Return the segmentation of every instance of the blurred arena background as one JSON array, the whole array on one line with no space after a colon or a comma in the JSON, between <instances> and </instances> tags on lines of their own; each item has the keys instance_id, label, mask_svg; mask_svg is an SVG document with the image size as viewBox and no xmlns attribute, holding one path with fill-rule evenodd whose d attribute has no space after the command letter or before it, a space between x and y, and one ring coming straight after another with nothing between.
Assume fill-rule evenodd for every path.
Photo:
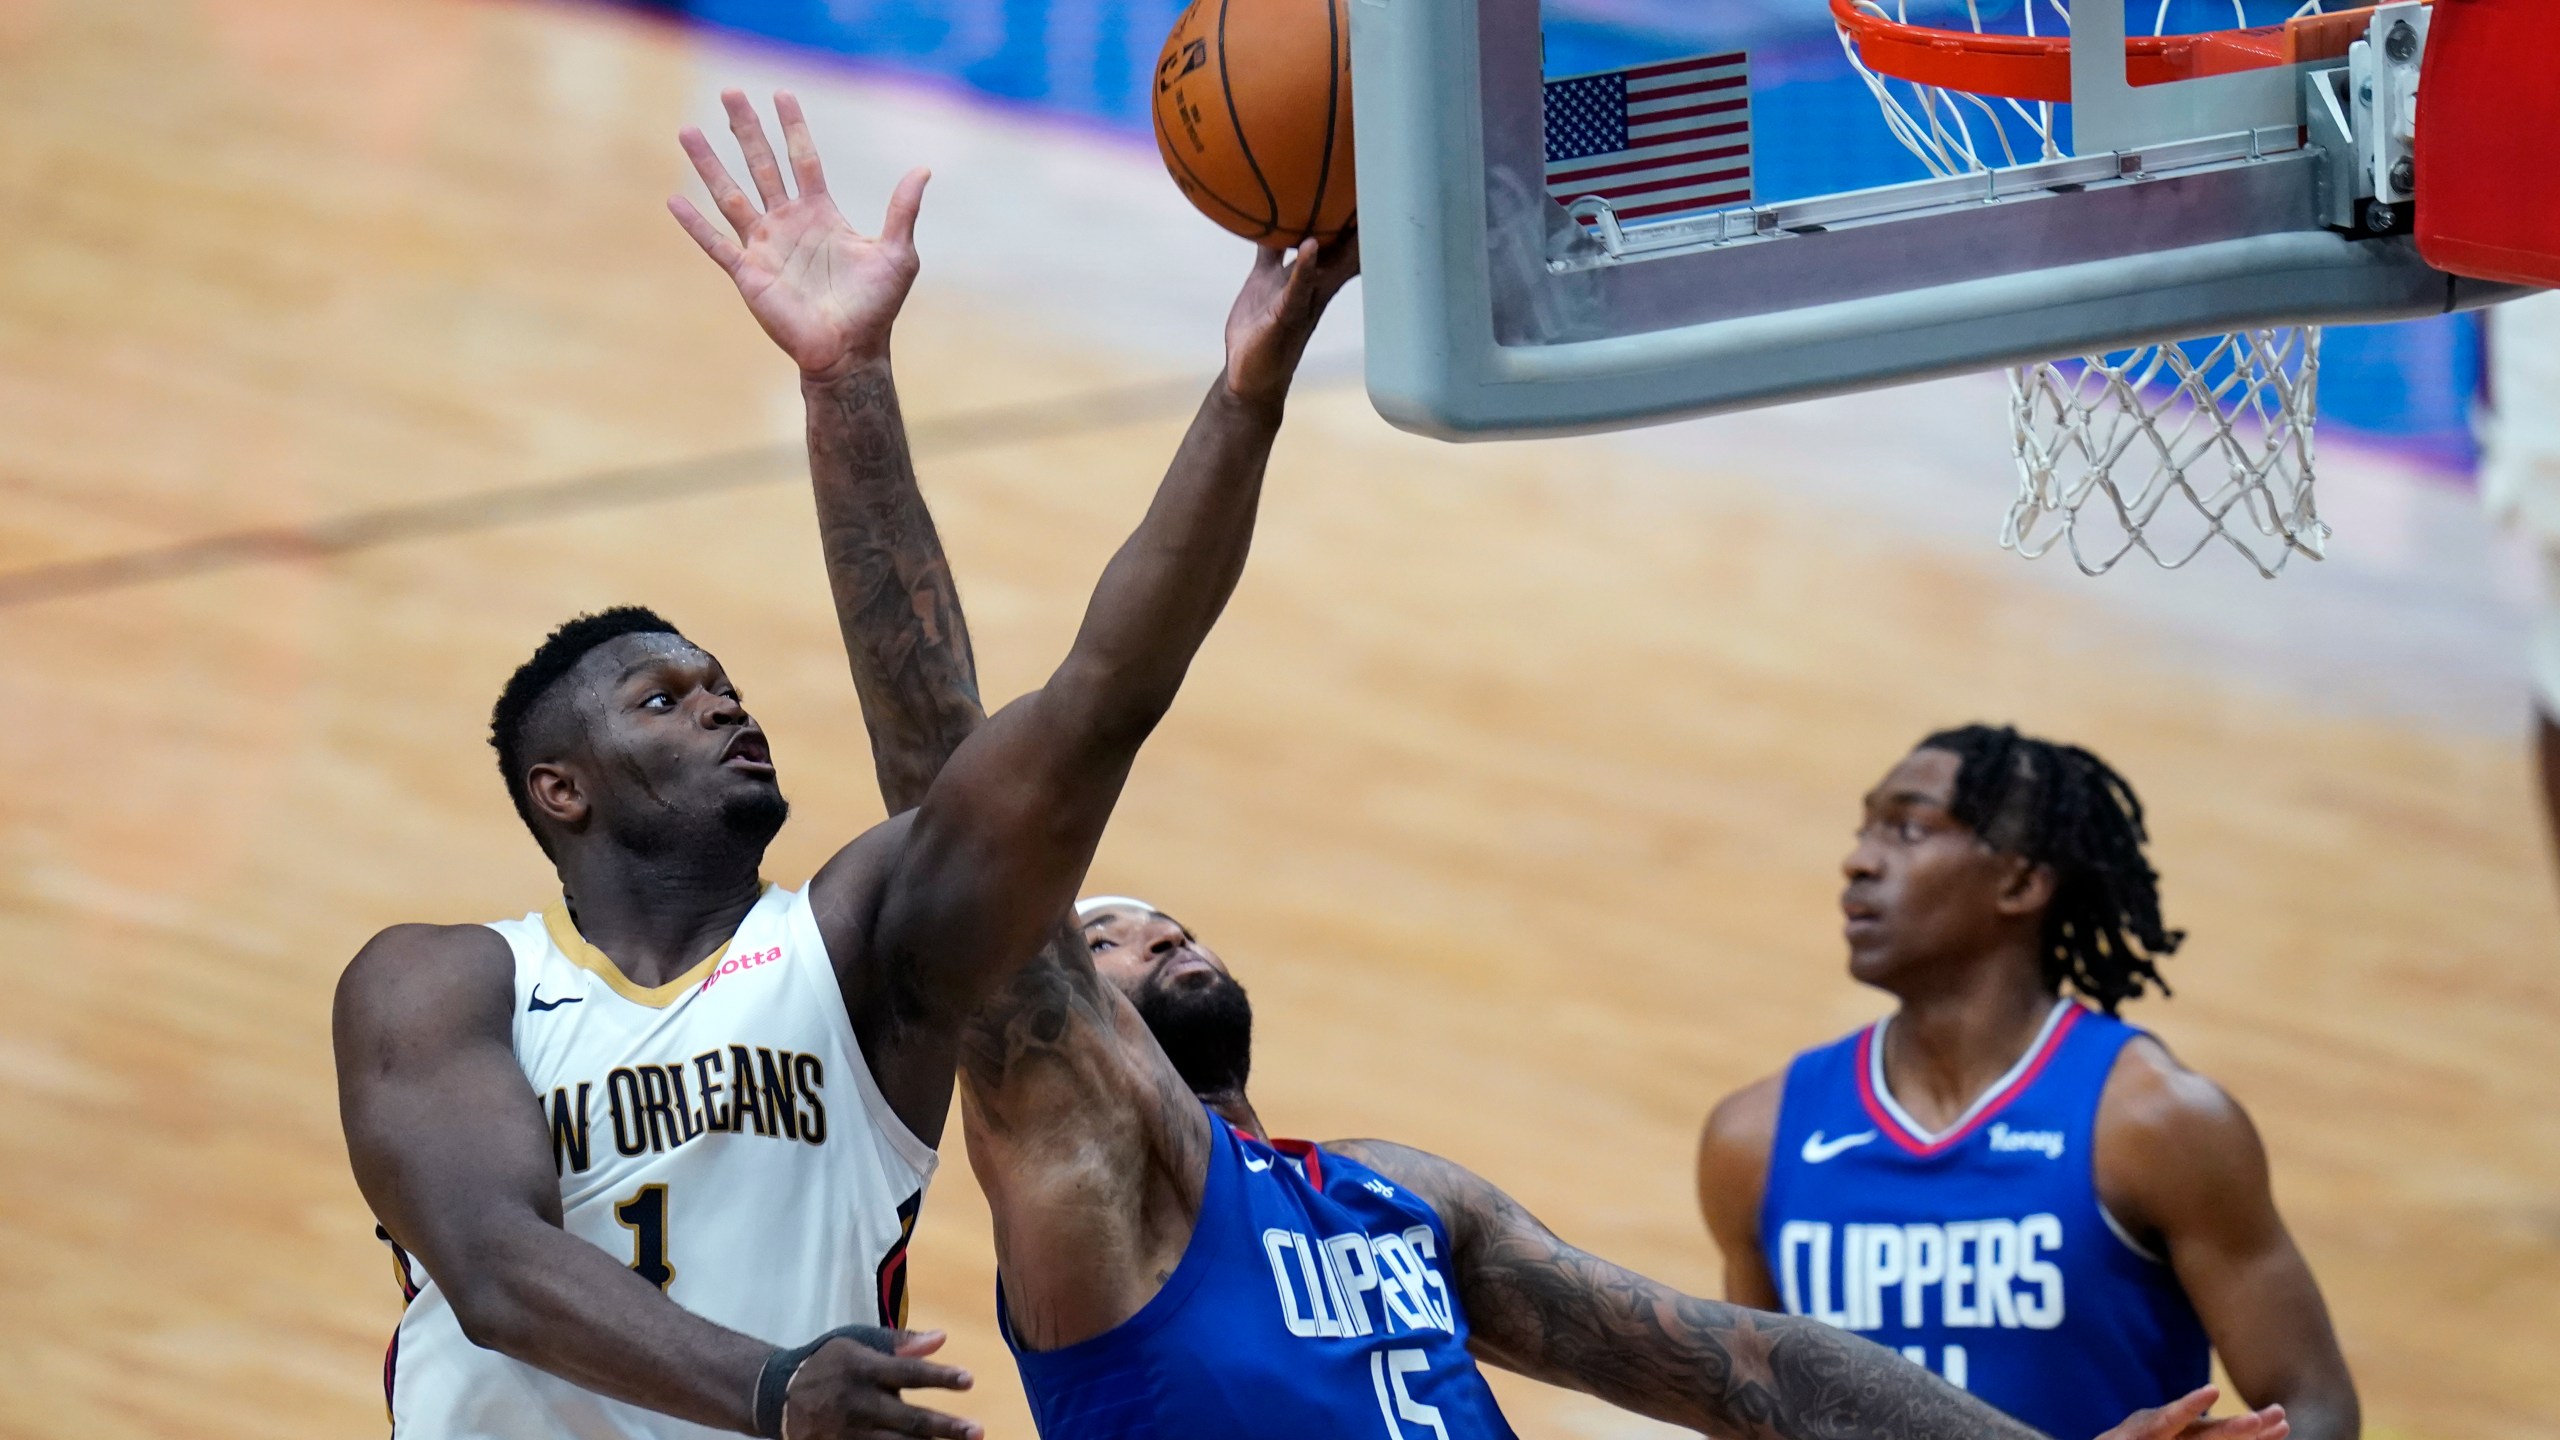
<instances>
[{"instance_id":1,"label":"blurred arena background","mask_svg":"<svg viewBox=\"0 0 2560 1440\"><path fill-rule=\"evenodd\" d=\"M481 737L498 683L546 628L575 609L648 602L718 651L758 702L798 809L774 876L793 883L877 802L807 517L794 379L660 206L690 181L672 132L715 117L720 86L798 87L857 222L909 163L936 168L898 361L923 477L959 572L991 698L1021 689L1061 653L1093 574L1142 505L1205 377L1245 247L1196 218L1163 176L1140 117L1171 0L847 0L634 7L488 0L0 0L0 693L10 697L0 854L0 1436L290 1439L374 1433L397 1290L345 1167L327 1049L329 987L354 947L391 920L520 915L554 888L506 803ZM1210 936L1260 1000L1263 1103L1297 1134L1394 1133L1492 1173L1569 1237L1698 1291L1717 1283L1689 1180L1696 1125L1712 1098L1883 1008L1843 979L1833 898L1860 791L1924 731L1980 717L2082 740L2130 774L2151 807L2170 918L2195 936L2169 969L2178 996L2129 1011L2241 1096L2269 1136L2280 1200L2329 1290L2378 1438L2530 1437L2560 1432L2560 1133L2547 1066L2560 1025L2560 927L2525 746L2532 554L2481 519L2468 480L2481 336L2470 318L2332 335L2322 449L2334 558L2270 584L2216 554L2179 575L2022 565L1992 543L2009 490L2002 381L1989 376L1599 439L1453 448L1391 432L1359 395L1356 305L1343 305L1291 413L1248 581L1123 803L1094 881L1158 900ZM1718 33L1670 0L1551 0L1550 69L1586 69L1739 40L1755 48L1767 183L1896 163L1889 141L1791 125L1787 85L1826 85L1819 6L1726 3ZM993 1435L1031 1435L994 1323L984 1207L954 1145L915 1243L915 1320L949 1328ZM1504 1384L1524 1433L1604 1439L1656 1430L1575 1396Z\"/></svg>"}]
</instances>

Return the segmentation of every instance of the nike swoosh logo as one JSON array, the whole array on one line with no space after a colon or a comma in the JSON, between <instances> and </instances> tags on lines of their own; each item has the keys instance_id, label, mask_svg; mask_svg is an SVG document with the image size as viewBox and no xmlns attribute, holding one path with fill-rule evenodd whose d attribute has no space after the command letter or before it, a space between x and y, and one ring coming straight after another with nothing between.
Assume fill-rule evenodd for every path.
<instances>
[{"instance_id":1,"label":"nike swoosh logo","mask_svg":"<svg viewBox=\"0 0 2560 1440\"><path fill-rule=\"evenodd\" d=\"M541 998L538 990L529 998L528 1013L538 1013L552 1010L568 1004L581 1003L585 996L569 996L546 1001Z\"/></svg>"},{"instance_id":2,"label":"nike swoosh logo","mask_svg":"<svg viewBox=\"0 0 2560 1440\"><path fill-rule=\"evenodd\" d=\"M1257 1173L1267 1171L1271 1168L1272 1161L1265 1159L1258 1160L1249 1157L1244 1160L1244 1165L1250 1171Z\"/></svg>"},{"instance_id":3,"label":"nike swoosh logo","mask_svg":"<svg viewBox=\"0 0 2560 1440\"><path fill-rule=\"evenodd\" d=\"M1870 1130L1826 1141L1822 1131L1818 1130L1806 1138L1801 1150L1801 1158L1808 1164L1822 1164L1848 1150L1871 1142L1878 1138L1876 1131Z\"/></svg>"}]
</instances>

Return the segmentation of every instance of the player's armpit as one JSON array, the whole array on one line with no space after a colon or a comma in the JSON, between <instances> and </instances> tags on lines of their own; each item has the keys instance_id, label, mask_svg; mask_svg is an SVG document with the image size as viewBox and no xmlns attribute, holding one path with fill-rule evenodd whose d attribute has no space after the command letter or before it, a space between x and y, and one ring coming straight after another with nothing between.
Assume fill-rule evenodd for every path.
<instances>
[{"instance_id":1,"label":"player's armpit","mask_svg":"<svg viewBox=\"0 0 2560 1440\"><path fill-rule=\"evenodd\" d=\"M2350 1440L2360 1432L2360 1406L2318 1283L2274 1206L2264 1145L2245 1111L2212 1081L2182 1066L2153 1040L2127 1044L2110 1076L2098 1118L2094 1160L2099 1196L2114 1217L2152 1250L2166 1255L2242 1398L2253 1407L2280 1403L2300 1440Z\"/></svg>"},{"instance_id":2,"label":"player's armpit","mask_svg":"<svg viewBox=\"0 0 2560 1440\"><path fill-rule=\"evenodd\" d=\"M1124 998L1097 977L1081 933L1062 923L1036 962L1017 974L971 1023L963 1050L964 1112L969 1156L995 1215L1005 1296L1016 1341L1035 1349L1054 1349L1102 1334L1141 1310L1182 1257L1200 1208L1212 1136L1206 1114Z\"/></svg>"},{"instance_id":3,"label":"player's armpit","mask_svg":"<svg viewBox=\"0 0 2560 1440\"><path fill-rule=\"evenodd\" d=\"M607 1395L697 1422L735 1430L748 1428L754 1380L772 1346L694 1317L606 1252L564 1232L548 1127L512 1053L513 961L505 941L483 926L412 926L385 930L350 963L337 992L333 1023L343 1124L358 1185L386 1230L424 1265L472 1341Z\"/></svg>"},{"instance_id":4,"label":"player's armpit","mask_svg":"<svg viewBox=\"0 0 2560 1440\"><path fill-rule=\"evenodd\" d=\"M1783 1089L1783 1075L1766 1077L1724 1098L1710 1114L1703 1128L1697 1165L1698 1199L1707 1225L1722 1254L1726 1300L1760 1309L1778 1309L1779 1297L1760 1242L1759 1218Z\"/></svg>"},{"instance_id":5,"label":"player's armpit","mask_svg":"<svg viewBox=\"0 0 2560 1440\"><path fill-rule=\"evenodd\" d=\"M2038 1434L1877 1345L1815 1321L1689 1296L1563 1243L1514 1200L1462 1167L1407 1147L1359 1140L1333 1145L1432 1202L1450 1233L1456 1280L1480 1358L1540 1380L1583 1391L1637 1413L1721 1437L1891 1437L1895 1440L2025 1440Z\"/></svg>"}]
</instances>

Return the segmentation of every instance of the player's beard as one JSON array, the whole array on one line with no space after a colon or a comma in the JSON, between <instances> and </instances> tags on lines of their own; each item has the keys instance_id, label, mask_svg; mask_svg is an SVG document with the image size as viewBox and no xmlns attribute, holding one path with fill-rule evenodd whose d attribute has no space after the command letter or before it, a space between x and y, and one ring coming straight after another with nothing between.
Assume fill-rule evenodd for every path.
<instances>
[{"instance_id":1,"label":"player's beard","mask_svg":"<svg viewBox=\"0 0 2560 1440\"><path fill-rule=\"evenodd\" d=\"M639 811L614 811L607 820L617 843L632 854L682 872L718 874L738 869L757 870L770 843L788 819L790 806L777 786L767 784L737 789L710 802L679 806L658 803Z\"/></svg>"},{"instance_id":2,"label":"player's beard","mask_svg":"<svg viewBox=\"0 0 2560 1440\"><path fill-rule=\"evenodd\" d=\"M751 852L759 859L788 819L790 805L777 786L766 785L731 796L722 807L721 817L725 831L740 848Z\"/></svg>"},{"instance_id":3,"label":"player's beard","mask_svg":"<svg viewBox=\"0 0 2560 1440\"><path fill-rule=\"evenodd\" d=\"M1199 1096L1241 1093L1248 1078L1251 1056L1252 1010L1244 988L1230 976L1220 974L1205 982L1176 988L1151 981L1132 998L1136 1010L1187 1085Z\"/></svg>"}]
</instances>

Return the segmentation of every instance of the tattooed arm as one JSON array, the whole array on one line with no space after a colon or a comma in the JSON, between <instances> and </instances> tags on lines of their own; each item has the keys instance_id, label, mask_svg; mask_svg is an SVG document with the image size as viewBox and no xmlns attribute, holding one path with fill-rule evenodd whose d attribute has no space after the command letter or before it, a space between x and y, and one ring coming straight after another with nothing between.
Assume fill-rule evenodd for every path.
<instances>
[{"instance_id":1,"label":"tattooed arm","mask_svg":"<svg viewBox=\"0 0 2560 1440\"><path fill-rule=\"evenodd\" d=\"M915 807L943 763L983 718L966 621L930 514L917 488L886 354L839 379L804 378L810 464L823 550L839 626L866 720L881 794L891 814Z\"/></svg>"},{"instance_id":2,"label":"tattooed arm","mask_svg":"<svg viewBox=\"0 0 2560 1440\"><path fill-rule=\"evenodd\" d=\"M945 760L983 717L967 630L935 528L917 487L888 358L891 330L920 266L912 238L927 173L912 171L895 187L879 237L861 236L836 209L799 105L788 93L777 96L777 110L800 194L790 197L760 120L740 92L722 98L763 209L737 185L697 130L681 139L722 214L738 229L733 242L681 200L671 202L678 219L737 285L753 316L801 369L814 499L837 618L867 723L881 792L892 815L914 807Z\"/></svg>"},{"instance_id":3,"label":"tattooed arm","mask_svg":"<svg viewBox=\"0 0 2560 1440\"><path fill-rule=\"evenodd\" d=\"M2036 1440L2038 1433L1880 1347L1819 1322L1689 1296L1567 1245L1508 1195L1460 1166L1420 1151L1379 1141L1351 1141L1330 1146L1379 1171L1433 1204L1450 1234L1453 1275L1479 1358L1540 1380L1591 1394L1634 1412L1722 1437L1905 1440ZM2140 1414L2108 1434L2114 1440L2212 1436L2216 1440L2276 1440L2284 1434L2280 1412L2195 1425L2212 1396L2202 1390L2179 1404Z\"/></svg>"}]
</instances>

